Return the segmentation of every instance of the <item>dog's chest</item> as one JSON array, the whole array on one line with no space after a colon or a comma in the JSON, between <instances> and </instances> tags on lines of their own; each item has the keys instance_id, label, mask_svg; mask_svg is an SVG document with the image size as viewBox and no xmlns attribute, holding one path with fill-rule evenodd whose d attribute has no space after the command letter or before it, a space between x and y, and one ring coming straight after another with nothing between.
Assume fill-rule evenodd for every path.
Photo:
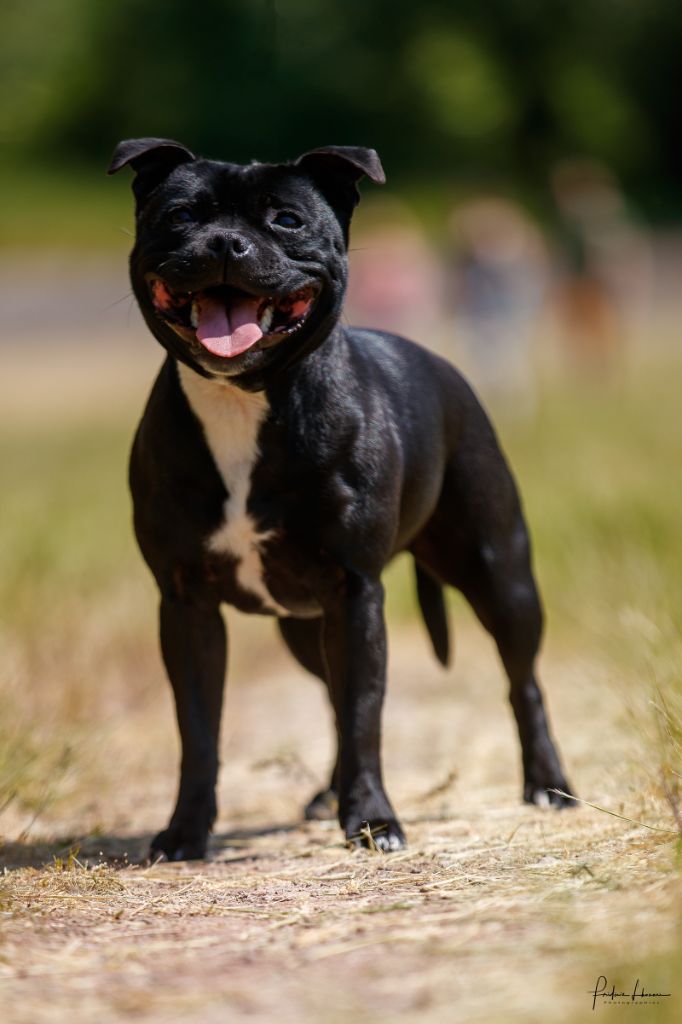
<instances>
[{"instance_id":1,"label":"dog's chest","mask_svg":"<svg viewBox=\"0 0 682 1024\"><path fill-rule=\"evenodd\" d=\"M252 473L258 454L258 435L269 408L265 394L246 392L232 385L206 380L183 365L178 365L181 385L192 409L202 425L206 442L228 493L224 506L224 521L205 541L207 549L213 554L229 556L236 561L235 577L240 588L257 597L265 608L281 616L289 613L274 600L264 583L261 547L271 536L270 532L260 531L247 509Z\"/></svg>"}]
</instances>

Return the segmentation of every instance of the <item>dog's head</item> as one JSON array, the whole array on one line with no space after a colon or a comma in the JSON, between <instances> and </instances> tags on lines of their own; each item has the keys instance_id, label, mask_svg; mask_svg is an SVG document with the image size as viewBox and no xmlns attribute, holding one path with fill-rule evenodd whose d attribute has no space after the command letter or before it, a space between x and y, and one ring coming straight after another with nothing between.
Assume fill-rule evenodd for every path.
<instances>
[{"instance_id":1,"label":"dog's head","mask_svg":"<svg viewBox=\"0 0 682 1024\"><path fill-rule=\"evenodd\" d=\"M240 165L196 158L185 146L167 139L135 139L118 144L108 171L112 174L129 164L136 173L133 185L136 201L137 234L131 257L131 282L142 313L153 334L171 354L207 377L224 377L249 388L262 388L271 375L322 343L339 315L346 285L348 232L351 216L358 199L357 183L364 174L380 184L386 179L375 150L353 147L327 147L306 153L293 163Z\"/></svg>"}]
</instances>

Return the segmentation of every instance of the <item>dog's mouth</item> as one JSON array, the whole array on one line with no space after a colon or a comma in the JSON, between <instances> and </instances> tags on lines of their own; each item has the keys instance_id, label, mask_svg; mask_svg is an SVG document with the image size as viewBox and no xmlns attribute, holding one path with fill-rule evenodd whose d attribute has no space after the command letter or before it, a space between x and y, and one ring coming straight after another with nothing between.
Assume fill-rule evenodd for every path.
<instances>
[{"instance_id":1,"label":"dog's mouth","mask_svg":"<svg viewBox=\"0 0 682 1024\"><path fill-rule=\"evenodd\" d=\"M173 289L162 279L153 275L147 279L154 311L185 341L200 343L211 354L224 358L233 358L256 346L266 347L299 330L308 318L319 292L319 286L308 285L282 296L258 296L230 286L217 286L194 292L184 292Z\"/></svg>"}]
</instances>

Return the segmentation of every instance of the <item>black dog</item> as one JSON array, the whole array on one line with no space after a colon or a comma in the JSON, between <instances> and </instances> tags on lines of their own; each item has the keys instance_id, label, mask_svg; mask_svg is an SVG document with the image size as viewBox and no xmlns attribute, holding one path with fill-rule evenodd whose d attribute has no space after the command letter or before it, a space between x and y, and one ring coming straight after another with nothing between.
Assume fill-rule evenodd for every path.
<instances>
[{"instance_id":1,"label":"black dog","mask_svg":"<svg viewBox=\"0 0 682 1024\"><path fill-rule=\"evenodd\" d=\"M495 640L506 671L521 742L526 802L562 806L567 802L551 789L569 790L552 740L534 670L543 621L530 563L529 541L515 485L488 420L468 385L448 363L405 339L369 330L350 329L338 323L346 283L348 231L360 177L385 181L374 150L335 146L308 152L292 164L244 166L196 158L186 147L166 139L137 139L119 143L108 172L130 165L136 173L137 235L131 258L132 286L148 327L168 352L134 440L130 471L138 544L161 590L160 633L164 660L174 691L183 750L179 794L168 828L154 839L151 852L174 860L203 857L214 818L219 729L226 658L226 635L219 604L227 602L246 612L275 615L284 640L303 667L326 682L335 712L339 752L330 785L305 809L308 817L326 816L336 804L346 836L357 841L368 825L379 847L390 851L403 845L404 834L383 787L380 754L381 715L387 662L381 572L395 554L406 549L415 557L418 599L437 657L446 665L449 647L443 584L460 589Z\"/></svg>"}]
</instances>

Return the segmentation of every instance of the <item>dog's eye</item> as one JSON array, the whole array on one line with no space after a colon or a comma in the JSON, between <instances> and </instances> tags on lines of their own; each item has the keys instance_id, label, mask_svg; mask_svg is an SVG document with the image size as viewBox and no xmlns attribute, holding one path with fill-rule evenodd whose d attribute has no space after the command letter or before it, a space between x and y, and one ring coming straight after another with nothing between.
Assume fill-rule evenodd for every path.
<instances>
[{"instance_id":1,"label":"dog's eye","mask_svg":"<svg viewBox=\"0 0 682 1024\"><path fill-rule=\"evenodd\" d=\"M185 208L180 208L173 211L170 215L171 224L186 224L194 222L195 218L191 211Z\"/></svg>"},{"instance_id":2,"label":"dog's eye","mask_svg":"<svg viewBox=\"0 0 682 1024\"><path fill-rule=\"evenodd\" d=\"M273 223L278 226L289 229L296 229L302 226L303 222L296 214L289 211L280 211L273 219Z\"/></svg>"}]
</instances>

